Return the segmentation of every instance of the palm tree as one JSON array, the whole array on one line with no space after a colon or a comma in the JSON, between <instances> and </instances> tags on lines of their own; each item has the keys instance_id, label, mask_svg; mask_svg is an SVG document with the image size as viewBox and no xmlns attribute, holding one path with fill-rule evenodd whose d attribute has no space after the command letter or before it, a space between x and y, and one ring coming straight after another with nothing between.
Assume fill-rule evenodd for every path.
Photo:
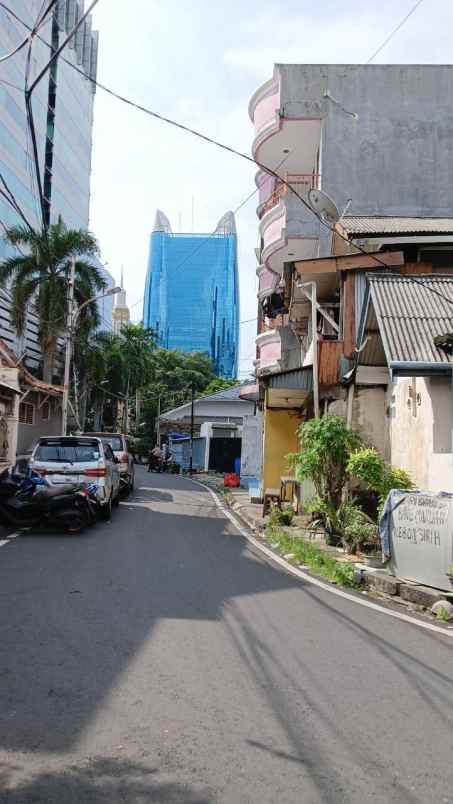
<instances>
[{"instance_id":1,"label":"palm tree","mask_svg":"<svg viewBox=\"0 0 453 804\"><path fill-rule=\"evenodd\" d=\"M0 265L0 286L11 280L12 310L12 320L18 335L24 333L28 305L33 301L39 323L39 338L43 356L43 375L45 381L52 382L58 338L64 333L67 313L67 292L71 263L75 258L75 273L74 296L76 303L80 304L104 289L106 285L97 267L90 263L89 258L99 255L99 248L95 237L87 231L67 229L60 216L58 221L45 230L34 231L22 225L9 227L5 232L4 239L17 250L15 255L4 260ZM85 307L82 316L92 329L99 324L96 303Z\"/></svg>"}]
</instances>

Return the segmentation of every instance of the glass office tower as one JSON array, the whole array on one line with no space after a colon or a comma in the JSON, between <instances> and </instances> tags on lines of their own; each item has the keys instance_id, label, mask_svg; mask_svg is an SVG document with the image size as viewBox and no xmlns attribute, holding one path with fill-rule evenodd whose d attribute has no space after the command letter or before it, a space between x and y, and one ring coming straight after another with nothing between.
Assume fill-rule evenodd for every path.
<instances>
[{"instance_id":1,"label":"glass office tower","mask_svg":"<svg viewBox=\"0 0 453 804\"><path fill-rule=\"evenodd\" d=\"M222 218L213 234L173 234L168 218L158 210L151 240L144 304L144 324L156 332L159 345L171 349L177 349L187 352L198 351L208 353L211 358L216 374L228 378L236 378L238 363L239 322L239 300L237 254L237 238L234 215L230 211Z\"/></svg>"},{"instance_id":2,"label":"glass office tower","mask_svg":"<svg viewBox=\"0 0 453 804\"><path fill-rule=\"evenodd\" d=\"M32 97L38 152L43 190L46 223L54 223L60 214L68 228L88 228L89 218L93 114L95 86L91 80L96 78L98 54L98 33L92 30L92 19L89 15L55 63L39 83ZM30 134L28 130L23 90L28 47L0 64L0 171L32 226L41 227L41 215L35 178ZM33 44L30 78L30 84L83 14L84 0L59 0ZM0 7L0 55L11 53L28 33L43 6L42 0L13 0L7 4L17 16ZM41 357L36 319L31 310L28 318L26 332L22 338L17 338L10 318L10 298L7 288L0 288L0 337L20 354L24 353L27 367L34 371L39 369ZM4 227L20 222L16 213L4 196L0 195L0 261L10 253L2 237ZM105 277L109 285L114 283L107 271Z\"/></svg>"}]
</instances>

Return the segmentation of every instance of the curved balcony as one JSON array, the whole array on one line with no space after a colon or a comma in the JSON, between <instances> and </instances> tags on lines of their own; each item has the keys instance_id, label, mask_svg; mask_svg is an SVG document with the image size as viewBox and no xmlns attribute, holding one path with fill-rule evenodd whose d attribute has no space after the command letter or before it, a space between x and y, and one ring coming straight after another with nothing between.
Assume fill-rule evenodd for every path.
<instances>
[{"instance_id":1,"label":"curved balcony","mask_svg":"<svg viewBox=\"0 0 453 804\"><path fill-rule=\"evenodd\" d=\"M260 234L262 242L261 262L267 269L275 274L282 274L285 262L315 258L317 253L319 238L319 221L308 212L300 211L300 203L296 197L296 207L293 200L286 196L281 198L277 204L264 214L260 222Z\"/></svg>"},{"instance_id":2,"label":"curved balcony","mask_svg":"<svg viewBox=\"0 0 453 804\"><path fill-rule=\"evenodd\" d=\"M281 357L281 340L279 330L275 329L264 332L257 336L256 341L257 348L259 349L259 360L256 365L257 371L260 374L279 370Z\"/></svg>"},{"instance_id":3,"label":"curved balcony","mask_svg":"<svg viewBox=\"0 0 453 804\"><path fill-rule=\"evenodd\" d=\"M278 131L279 125L280 95L280 83L278 79L272 78L265 83L255 92L250 101L249 106L249 115L255 127L255 139L254 148L258 146L259 142L265 139L274 131Z\"/></svg>"},{"instance_id":4,"label":"curved balcony","mask_svg":"<svg viewBox=\"0 0 453 804\"><path fill-rule=\"evenodd\" d=\"M255 181L258 191L258 195L259 203L256 211L258 218L261 218L264 213L268 208L269 199L272 198L277 186L278 181L277 178L263 171L258 171L255 177Z\"/></svg>"},{"instance_id":5,"label":"curved balcony","mask_svg":"<svg viewBox=\"0 0 453 804\"><path fill-rule=\"evenodd\" d=\"M274 77L261 86L253 95L249 104L249 114L255 128L255 136L252 148L253 157L259 165L263 165L272 169L279 173L281 168L286 171L298 171L310 173L317 169L321 138L322 103L312 101L304 101L292 105L288 104L283 113L281 99L280 77L277 71Z\"/></svg>"},{"instance_id":6,"label":"curved balcony","mask_svg":"<svg viewBox=\"0 0 453 804\"><path fill-rule=\"evenodd\" d=\"M292 173L286 172L281 180L262 171L259 171L255 179L257 185L259 190L259 197L260 203L257 209L257 215L261 219L265 213L269 211L278 204L281 198L288 196L294 200L298 198L292 193L290 188L294 189L298 195L308 200L308 194L311 189L320 189L321 176L317 173Z\"/></svg>"},{"instance_id":7,"label":"curved balcony","mask_svg":"<svg viewBox=\"0 0 453 804\"><path fill-rule=\"evenodd\" d=\"M265 265L260 265L256 272L259 279L258 299L261 301L274 293L280 280L280 276L267 268Z\"/></svg>"}]
</instances>

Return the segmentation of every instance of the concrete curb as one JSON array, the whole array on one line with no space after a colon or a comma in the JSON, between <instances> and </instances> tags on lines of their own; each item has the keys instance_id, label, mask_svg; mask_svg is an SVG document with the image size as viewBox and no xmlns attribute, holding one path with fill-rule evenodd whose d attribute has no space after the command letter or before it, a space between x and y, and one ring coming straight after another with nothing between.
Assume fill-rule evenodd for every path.
<instances>
[{"instance_id":1,"label":"concrete curb","mask_svg":"<svg viewBox=\"0 0 453 804\"><path fill-rule=\"evenodd\" d=\"M238 522L238 515L227 508L216 492L207 485L192 478L193 483L208 491L215 501L218 507L235 526L243 537L258 550L273 564L295 577L319 588L331 594L372 610L431 632L437 633L453 640L453 626L442 626L427 622L383 606L355 594L345 591L303 571L291 564L282 557L263 544L250 533L250 525L244 524L242 519Z\"/></svg>"}]
</instances>

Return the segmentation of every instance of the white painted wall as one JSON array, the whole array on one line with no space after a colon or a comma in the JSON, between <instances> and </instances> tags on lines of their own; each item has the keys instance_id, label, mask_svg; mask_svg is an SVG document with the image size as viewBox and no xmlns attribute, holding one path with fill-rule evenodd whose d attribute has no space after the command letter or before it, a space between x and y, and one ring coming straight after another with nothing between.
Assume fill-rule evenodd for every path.
<instances>
[{"instance_id":1,"label":"white painted wall","mask_svg":"<svg viewBox=\"0 0 453 804\"><path fill-rule=\"evenodd\" d=\"M391 463L409 471L418 487L424 490L453 492L452 416L453 401L451 380L447 377L431 378L399 378L393 385L388 387L389 423L389 430L391 446Z\"/></svg>"},{"instance_id":2,"label":"white painted wall","mask_svg":"<svg viewBox=\"0 0 453 804\"><path fill-rule=\"evenodd\" d=\"M244 416L243 422L242 443L241 468L241 475L255 477L261 479L263 440L263 418L261 412L254 415L250 415Z\"/></svg>"}]
</instances>

